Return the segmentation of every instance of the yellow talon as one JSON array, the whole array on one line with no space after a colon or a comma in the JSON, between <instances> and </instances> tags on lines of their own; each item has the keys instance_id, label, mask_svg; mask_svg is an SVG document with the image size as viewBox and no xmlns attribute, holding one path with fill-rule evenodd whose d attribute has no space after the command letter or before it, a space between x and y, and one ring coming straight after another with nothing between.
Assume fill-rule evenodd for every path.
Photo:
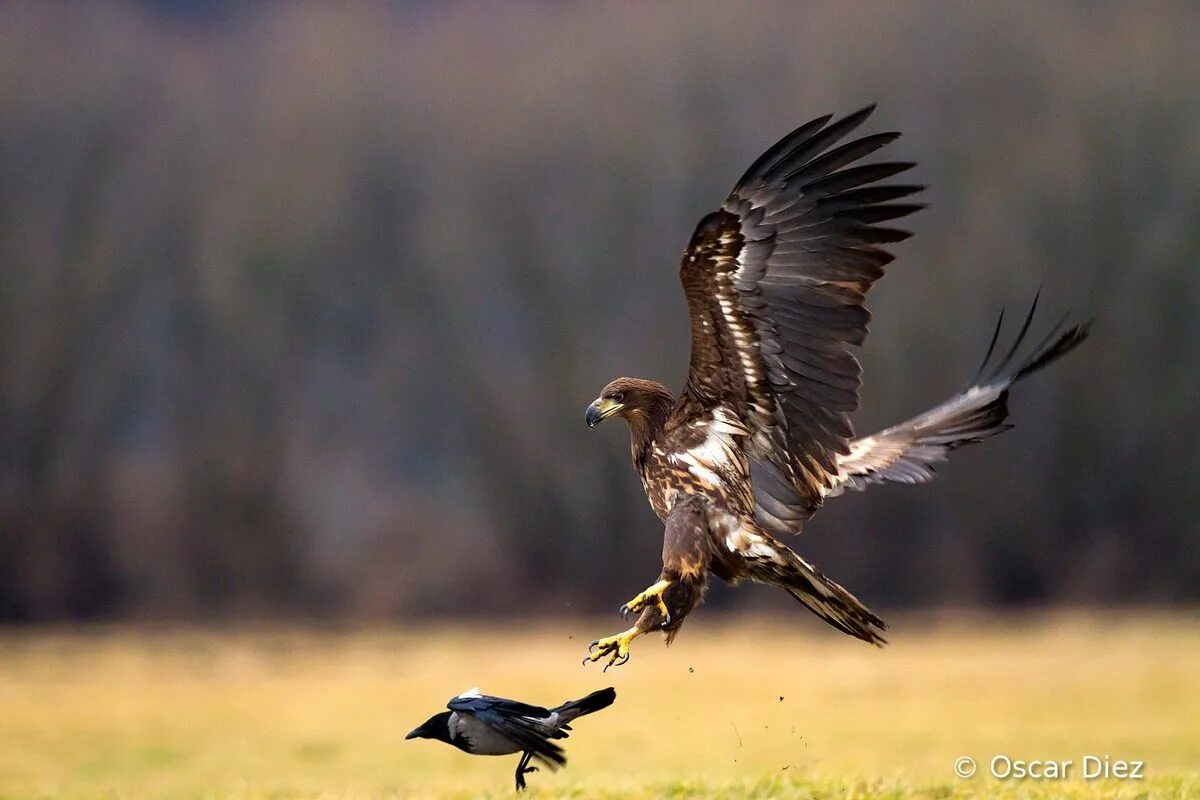
<instances>
[{"instance_id":1,"label":"yellow talon","mask_svg":"<svg viewBox=\"0 0 1200 800\"><path fill-rule=\"evenodd\" d=\"M656 603L661 616L661 627L665 628L669 626L671 621L671 615L664 600L663 595L667 588L671 586L671 581L661 580L639 594L626 604L621 607L620 612L624 618L631 614L640 612L651 599Z\"/></svg>"},{"instance_id":2,"label":"yellow talon","mask_svg":"<svg viewBox=\"0 0 1200 800\"><path fill-rule=\"evenodd\" d=\"M633 639L640 635L640 631L635 627L615 635L596 640L591 643L588 650L589 654L583 661L585 665L590 662L595 662L607 656L610 658L604 668L605 673L609 667L622 665L629 660L629 648Z\"/></svg>"}]
</instances>

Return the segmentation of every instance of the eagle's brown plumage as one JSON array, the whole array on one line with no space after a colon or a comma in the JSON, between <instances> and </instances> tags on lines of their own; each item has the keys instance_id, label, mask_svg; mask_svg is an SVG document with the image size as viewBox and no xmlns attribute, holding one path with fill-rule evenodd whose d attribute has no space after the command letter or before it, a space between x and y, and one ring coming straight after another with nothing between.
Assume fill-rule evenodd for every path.
<instances>
[{"instance_id":1,"label":"eagle's brown plumage","mask_svg":"<svg viewBox=\"0 0 1200 800\"><path fill-rule=\"evenodd\" d=\"M869 643L882 644L884 623L842 587L827 578L775 538L799 531L827 496L882 480L925 481L950 449L1003 431L1009 385L1061 356L1085 338L1087 325L1055 330L1024 359L1010 367L1032 319L1032 310L1007 356L989 377L927 413L869 437L854 440L849 415L858 408L862 369L849 348L863 344L869 319L863 298L893 257L879 245L905 240L910 233L882 225L922 207L897 201L919 192L921 186L881 183L913 166L907 162L856 163L898 137L895 133L877 134L838 144L873 111L870 107L834 122L828 115L799 127L755 161L719 209L700 221L679 266L691 322L691 359L686 386L678 398L656 382L626 377L611 382L588 410L589 425L616 414L629 422L633 459L652 507L666 525L659 605L653 592L634 599L628 608L642 612L634 629L602 641L595 656L626 657L631 638L659 626L672 636L701 597L709 571L730 582L744 577L781 586L830 624Z\"/></svg>"}]
</instances>

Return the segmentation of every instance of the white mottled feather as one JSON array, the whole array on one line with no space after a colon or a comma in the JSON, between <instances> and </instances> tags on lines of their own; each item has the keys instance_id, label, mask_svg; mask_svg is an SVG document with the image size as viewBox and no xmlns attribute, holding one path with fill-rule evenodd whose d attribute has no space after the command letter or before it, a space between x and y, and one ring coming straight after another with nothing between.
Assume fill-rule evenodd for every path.
<instances>
[{"instance_id":1,"label":"white mottled feather","mask_svg":"<svg viewBox=\"0 0 1200 800\"><path fill-rule=\"evenodd\" d=\"M704 439L698 444L680 453L673 453L667 457L671 462L682 466L705 485L714 488L723 485L722 475L731 473L738 469L740 450L732 437L746 430L730 414L722 413L723 409L718 409Z\"/></svg>"}]
</instances>

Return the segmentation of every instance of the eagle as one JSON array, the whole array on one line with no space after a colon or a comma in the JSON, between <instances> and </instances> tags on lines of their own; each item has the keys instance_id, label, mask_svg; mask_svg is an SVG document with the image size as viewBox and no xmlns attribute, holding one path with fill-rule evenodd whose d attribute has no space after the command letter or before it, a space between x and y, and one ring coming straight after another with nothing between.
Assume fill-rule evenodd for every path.
<instances>
[{"instance_id":1,"label":"eagle","mask_svg":"<svg viewBox=\"0 0 1200 800\"><path fill-rule=\"evenodd\" d=\"M908 239L910 232L885 225L924 207L910 201L924 187L889 181L914 166L913 162L863 160L900 136L892 131L844 141L874 110L873 105L839 119L824 115L795 129L753 162L720 207L700 221L684 252L679 270L690 318L691 348L688 377L678 397L657 381L624 377L611 381L585 411L590 428L615 415L628 423L633 462L650 504L665 526L660 579L620 608L622 616L638 615L633 628L592 642L584 663L607 659L605 667L627 663L631 641L643 633L661 630L670 645L685 619L705 595L709 573L731 583L746 579L780 587L836 629L874 645L884 645L885 623L854 596L781 541L799 532L827 498L882 482L922 483L934 478L934 467L959 446L980 441L1008 429L1007 397L1013 384L1064 355L1086 339L1090 323L1070 324L1065 316L1033 347L1025 344L1037 305L1036 297L1006 354L993 359L1003 325L1002 312L981 367L966 389L918 416L868 436L856 438L849 417L858 409L862 367L851 349L864 344L870 316L863 300L894 257L882 246Z\"/></svg>"}]
</instances>

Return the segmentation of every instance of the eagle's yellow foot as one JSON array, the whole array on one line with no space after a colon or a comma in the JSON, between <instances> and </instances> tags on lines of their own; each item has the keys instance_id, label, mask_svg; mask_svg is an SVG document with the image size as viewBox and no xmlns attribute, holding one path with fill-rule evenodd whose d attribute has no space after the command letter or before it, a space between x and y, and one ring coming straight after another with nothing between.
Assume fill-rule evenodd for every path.
<instances>
[{"instance_id":1,"label":"eagle's yellow foot","mask_svg":"<svg viewBox=\"0 0 1200 800\"><path fill-rule=\"evenodd\" d=\"M629 615L639 613L651 600L656 604L661 616L661 627L665 628L669 626L671 621L671 615L663 598L663 594L672 582L665 580L661 580L639 594L619 609L623 618L628 618Z\"/></svg>"},{"instance_id":2,"label":"eagle's yellow foot","mask_svg":"<svg viewBox=\"0 0 1200 800\"><path fill-rule=\"evenodd\" d=\"M604 668L605 673L609 667L624 665L629 659L629 648L633 639L640 635L640 631L635 627L618 634L593 641L588 648L589 655L585 657L582 663L596 662L603 658L608 657L608 662Z\"/></svg>"}]
</instances>

